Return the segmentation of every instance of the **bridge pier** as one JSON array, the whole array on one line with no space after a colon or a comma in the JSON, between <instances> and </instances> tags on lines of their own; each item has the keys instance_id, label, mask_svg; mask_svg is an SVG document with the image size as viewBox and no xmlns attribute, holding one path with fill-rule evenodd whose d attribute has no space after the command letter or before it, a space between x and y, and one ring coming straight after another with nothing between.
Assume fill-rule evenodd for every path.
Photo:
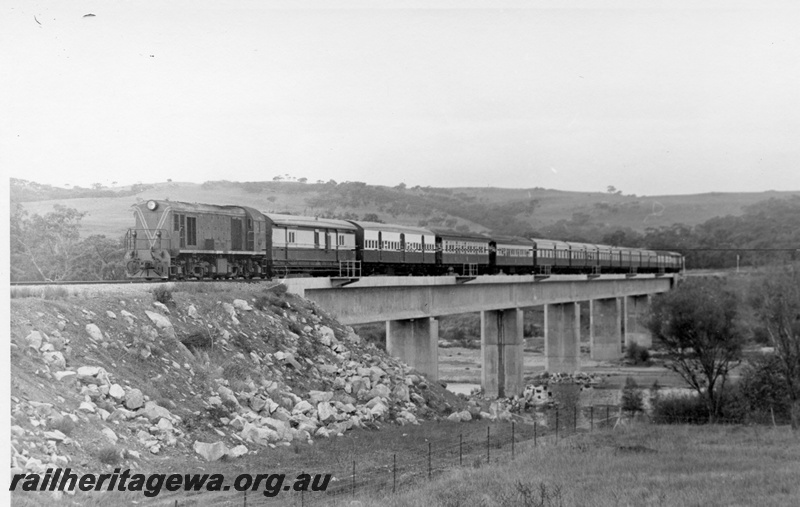
<instances>
[{"instance_id":1,"label":"bridge pier","mask_svg":"<svg viewBox=\"0 0 800 507\"><path fill-rule=\"evenodd\" d=\"M652 348L652 336L649 330L643 324L643 319L646 317L650 302L652 296L646 295L638 296L625 296L624 301L625 327L625 343L626 347L633 343L646 348Z\"/></svg>"},{"instance_id":2,"label":"bridge pier","mask_svg":"<svg viewBox=\"0 0 800 507\"><path fill-rule=\"evenodd\" d=\"M551 373L573 373L580 370L580 303L562 303L545 305L545 370Z\"/></svg>"},{"instance_id":3,"label":"bridge pier","mask_svg":"<svg viewBox=\"0 0 800 507\"><path fill-rule=\"evenodd\" d=\"M591 358L595 360L615 360L621 358L622 328L620 302L619 298L590 300L590 336Z\"/></svg>"},{"instance_id":4,"label":"bridge pier","mask_svg":"<svg viewBox=\"0 0 800 507\"><path fill-rule=\"evenodd\" d=\"M523 372L523 356L524 352L523 329L523 312L519 309L481 311L482 387L486 396L497 397L511 397L522 394L524 389Z\"/></svg>"},{"instance_id":5,"label":"bridge pier","mask_svg":"<svg viewBox=\"0 0 800 507\"><path fill-rule=\"evenodd\" d=\"M434 318L420 318L418 319L392 320L386 321L386 349L389 354L400 359L426 376L429 381L438 381L438 321Z\"/></svg>"}]
</instances>

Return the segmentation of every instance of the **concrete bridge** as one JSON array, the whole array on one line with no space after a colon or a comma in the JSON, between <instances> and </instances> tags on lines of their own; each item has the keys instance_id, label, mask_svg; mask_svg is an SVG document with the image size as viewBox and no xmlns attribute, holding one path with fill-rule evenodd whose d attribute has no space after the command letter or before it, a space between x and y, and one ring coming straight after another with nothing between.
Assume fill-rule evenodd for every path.
<instances>
[{"instance_id":1,"label":"concrete bridge","mask_svg":"<svg viewBox=\"0 0 800 507\"><path fill-rule=\"evenodd\" d=\"M359 279L299 278L284 280L290 291L315 301L345 324L386 322L387 350L433 380L438 380L438 316L481 312L482 385L487 396L513 396L523 391L523 309L544 305L545 362L548 372L574 372L580 369L580 302L588 302L590 309L590 339L592 360L613 360L621 357L623 337L625 344L635 343L647 347L651 345L651 336L641 323L652 295L670 290L676 282L676 275L583 275L526 276L432 277L367 277Z\"/></svg>"}]
</instances>

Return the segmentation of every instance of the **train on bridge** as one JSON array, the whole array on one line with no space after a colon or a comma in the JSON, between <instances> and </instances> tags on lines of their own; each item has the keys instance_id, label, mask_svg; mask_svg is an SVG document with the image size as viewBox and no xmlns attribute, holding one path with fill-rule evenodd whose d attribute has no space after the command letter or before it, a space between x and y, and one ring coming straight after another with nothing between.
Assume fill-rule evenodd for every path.
<instances>
[{"instance_id":1,"label":"train on bridge","mask_svg":"<svg viewBox=\"0 0 800 507\"><path fill-rule=\"evenodd\" d=\"M277 276L336 276L355 277L375 275L447 275L473 276L491 274L612 273L667 273L681 271L684 260L679 253L532 238L505 237L391 224L267 213L246 206L201 204L170 201L150 200L133 206L135 226L126 233L126 265L128 278L159 279L269 278Z\"/></svg>"}]
</instances>

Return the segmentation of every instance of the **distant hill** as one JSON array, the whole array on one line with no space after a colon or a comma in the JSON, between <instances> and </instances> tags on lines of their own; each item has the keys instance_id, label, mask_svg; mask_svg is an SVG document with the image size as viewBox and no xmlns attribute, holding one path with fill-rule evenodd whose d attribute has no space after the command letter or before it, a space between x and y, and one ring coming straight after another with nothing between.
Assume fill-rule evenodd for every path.
<instances>
[{"instance_id":1,"label":"distant hill","mask_svg":"<svg viewBox=\"0 0 800 507\"><path fill-rule=\"evenodd\" d=\"M744 207L772 198L784 199L794 195L800 196L800 191L741 193L716 193L664 196L633 196L600 192L586 193L537 188L528 189L407 187L403 185L395 187L376 186L358 182L301 183L288 181L250 182L213 181L201 184L170 182L111 188L80 188L64 189L22 180L11 179L11 201L21 203L31 213L46 214L56 204L62 204L87 213L82 222L82 235L99 234L119 238L133 223L130 207L138 201L151 199L223 204L241 204L267 211L357 219L370 215L386 222L518 235L553 234L560 236L589 227L604 233L616 229L628 229L640 233L651 227L660 227L680 223L693 226L718 216L741 215Z\"/></svg>"}]
</instances>

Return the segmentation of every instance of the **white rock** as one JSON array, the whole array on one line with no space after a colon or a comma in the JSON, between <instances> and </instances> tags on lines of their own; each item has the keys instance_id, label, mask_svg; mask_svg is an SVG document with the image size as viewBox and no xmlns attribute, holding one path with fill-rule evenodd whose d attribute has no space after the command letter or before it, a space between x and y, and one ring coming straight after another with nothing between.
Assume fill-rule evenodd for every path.
<instances>
[{"instance_id":1,"label":"white rock","mask_svg":"<svg viewBox=\"0 0 800 507\"><path fill-rule=\"evenodd\" d=\"M42 345L43 339L42 335L37 331L33 331L27 335L26 340L28 346L38 351Z\"/></svg>"},{"instance_id":2,"label":"white rock","mask_svg":"<svg viewBox=\"0 0 800 507\"><path fill-rule=\"evenodd\" d=\"M234 299L233 304L234 308L244 311L251 311L252 307L249 305L247 301L240 299Z\"/></svg>"},{"instance_id":3,"label":"white rock","mask_svg":"<svg viewBox=\"0 0 800 507\"><path fill-rule=\"evenodd\" d=\"M59 442L64 440L67 438L65 434L58 430L54 430L52 431L48 431L44 432L44 437L49 440L59 441Z\"/></svg>"},{"instance_id":4,"label":"white rock","mask_svg":"<svg viewBox=\"0 0 800 507\"><path fill-rule=\"evenodd\" d=\"M157 302L153 302L153 306L167 314L170 314L170 311L168 307L164 304L160 302L156 301Z\"/></svg>"},{"instance_id":5,"label":"white rock","mask_svg":"<svg viewBox=\"0 0 800 507\"><path fill-rule=\"evenodd\" d=\"M85 325L85 329L90 338L96 341L103 341L104 339L103 334L99 327L93 323Z\"/></svg>"},{"instance_id":6,"label":"white rock","mask_svg":"<svg viewBox=\"0 0 800 507\"><path fill-rule=\"evenodd\" d=\"M135 410L143 406L144 400L143 393L138 389L133 388L128 391L125 396L125 400L124 404L126 408L131 410Z\"/></svg>"},{"instance_id":7,"label":"white rock","mask_svg":"<svg viewBox=\"0 0 800 507\"><path fill-rule=\"evenodd\" d=\"M93 413L96 411L96 407L94 403L85 401L80 403L79 410L82 410L86 412Z\"/></svg>"},{"instance_id":8,"label":"white rock","mask_svg":"<svg viewBox=\"0 0 800 507\"><path fill-rule=\"evenodd\" d=\"M106 313L107 317L111 318L112 319L116 319L116 314L113 312L109 310L107 310Z\"/></svg>"},{"instance_id":9,"label":"white rock","mask_svg":"<svg viewBox=\"0 0 800 507\"><path fill-rule=\"evenodd\" d=\"M166 330L172 328L173 326L169 318L156 312L144 311L150 320L154 323L157 328Z\"/></svg>"},{"instance_id":10,"label":"white rock","mask_svg":"<svg viewBox=\"0 0 800 507\"><path fill-rule=\"evenodd\" d=\"M304 414L310 411L314 408L308 401L303 400L293 406L292 412L293 414L300 413Z\"/></svg>"},{"instance_id":11,"label":"white rock","mask_svg":"<svg viewBox=\"0 0 800 507\"><path fill-rule=\"evenodd\" d=\"M82 379L85 378L93 378L98 374L102 367L94 366L80 366L77 370L78 377Z\"/></svg>"},{"instance_id":12,"label":"white rock","mask_svg":"<svg viewBox=\"0 0 800 507\"><path fill-rule=\"evenodd\" d=\"M228 451L227 456L234 458L237 458L244 455L248 454L248 449L245 445L241 444L236 446Z\"/></svg>"},{"instance_id":13,"label":"white rock","mask_svg":"<svg viewBox=\"0 0 800 507\"><path fill-rule=\"evenodd\" d=\"M114 398L118 400L125 398L125 391L120 385L115 383L110 386L109 391L109 395Z\"/></svg>"},{"instance_id":14,"label":"white rock","mask_svg":"<svg viewBox=\"0 0 800 507\"><path fill-rule=\"evenodd\" d=\"M109 428L105 427L101 431L106 438L113 444L117 443L118 439L118 437L115 433L114 431Z\"/></svg>"},{"instance_id":15,"label":"white rock","mask_svg":"<svg viewBox=\"0 0 800 507\"><path fill-rule=\"evenodd\" d=\"M61 352L44 352L43 357L44 361L49 365L58 368L66 368L66 360Z\"/></svg>"},{"instance_id":16,"label":"white rock","mask_svg":"<svg viewBox=\"0 0 800 507\"><path fill-rule=\"evenodd\" d=\"M321 422L325 422L332 419L336 417L336 411L333 407L329 402L320 402L317 406L317 411L318 417Z\"/></svg>"},{"instance_id":17,"label":"white rock","mask_svg":"<svg viewBox=\"0 0 800 507\"><path fill-rule=\"evenodd\" d=\"M198 319L199 315L195 306L194 305L190 305L187 310L187 313L190 318L194 319Z\"/></svg>"}]
</instances>

